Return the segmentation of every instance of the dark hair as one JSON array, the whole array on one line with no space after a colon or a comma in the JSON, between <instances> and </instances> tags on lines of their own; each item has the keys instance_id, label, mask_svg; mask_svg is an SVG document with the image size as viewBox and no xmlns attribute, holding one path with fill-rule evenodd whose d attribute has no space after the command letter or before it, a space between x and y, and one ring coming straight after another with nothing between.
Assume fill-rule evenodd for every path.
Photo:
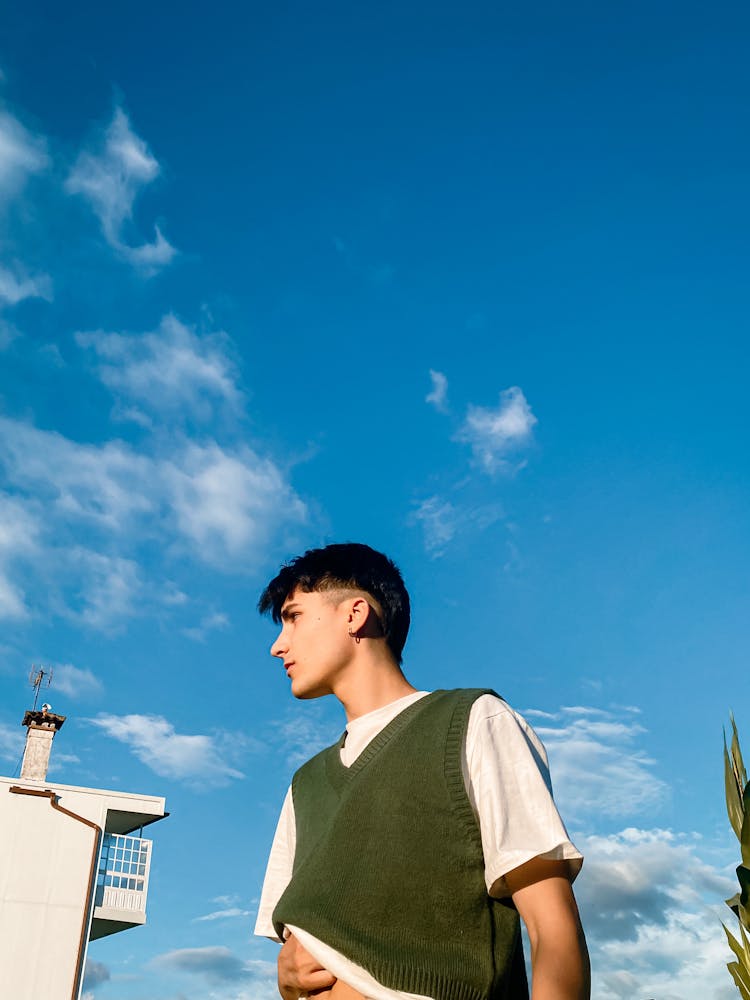
<instances>
[{"instance_id":1,"label":"dark hair","mask_svg":"<svg viewBox=\"0 0 750 1000\"><path fill-rule=\"evenodd\" d=\"M276 577L266 587L259 598L258 609L261 614L270 612L274 621L280 624L282 604L297 589L308 592L342 589L361 590L375 599L379 606L381 623L387 644L399 664L410 624L410 600L400 572L395 563L383 554L364 544L356 543L336 543L317 549L311 549L282 566Z\"/></svg>"}]
</instances>

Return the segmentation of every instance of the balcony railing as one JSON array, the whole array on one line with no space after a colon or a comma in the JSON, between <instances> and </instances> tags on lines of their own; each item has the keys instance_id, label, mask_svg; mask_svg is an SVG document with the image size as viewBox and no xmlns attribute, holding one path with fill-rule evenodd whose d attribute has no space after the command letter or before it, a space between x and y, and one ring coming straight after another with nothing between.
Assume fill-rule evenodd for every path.
<instances>
[{"instance_id":1,"label":"balcony railing","mask_svg":"<svg viewBox=\"0 0 750 1000\"><path fill-rule=\"evenodd\" d=\"M126 911L140 923L139 915L145 913L152 842L141 838L111 834L104 834L96 884L95 906L110 910ZM124 912L121 919L128 920Z\"/></svg>"}]
</instances>

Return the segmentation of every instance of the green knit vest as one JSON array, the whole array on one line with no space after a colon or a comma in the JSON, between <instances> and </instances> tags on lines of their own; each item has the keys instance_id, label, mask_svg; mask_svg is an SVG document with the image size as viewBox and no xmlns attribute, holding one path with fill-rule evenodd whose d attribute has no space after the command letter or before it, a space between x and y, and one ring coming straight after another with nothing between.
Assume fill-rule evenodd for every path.
<instances>
[{"instance_id":1,"label":"green knit vest","mask_svg":"<svg viewBox=\"0 0 750 1000\"><path fill-rule=\"evenodd\" d=\"M374 738L349 769L340 762L340 742L316 755L296 773L292 785L297 838L292 880L275 908L273 920L280 935L284 925L298 926L368 971L384 987L441 1000L523 1000L528 997L518 915L510 902L492 899L486 891L481 834L463 782L461 759L471 705L485 690L436 691L409 706Z\"/></svg>"}]
</instances>

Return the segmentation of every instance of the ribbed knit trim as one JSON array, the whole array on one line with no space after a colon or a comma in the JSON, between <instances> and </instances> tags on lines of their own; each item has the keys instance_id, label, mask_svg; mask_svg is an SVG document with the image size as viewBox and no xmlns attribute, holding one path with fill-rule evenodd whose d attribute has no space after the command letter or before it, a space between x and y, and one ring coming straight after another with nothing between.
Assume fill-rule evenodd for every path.
<instances>
[{"instance_id":1,"label":"ribbed knit trim","mask_svg":"<svg viewBox=\"0 0 750 1000\"><path fill-rule=\"evenodd\" d=\"M478 836L481 850L481 836L478 821L468 797L463 775L462 761L464 741L469 714L474 703L478 698L486 694L497 696L492 689L466 689L461 692L456 704L446 738L444 771L448 789L456 815L464 827L468 837L475 840Z\"/></svg>"},{"instance_id":2,"label":"ribbed knit trim","mask_svg":"<svg viewBox=\"0 0 750 1000\"><path fill-rule=\"evenodd\" d=\"M442 690L436 690L408 706L401 712L371 740L352 764L348 767L341 762L340 753L344 737L335 745L324 751L326 755L326 773L333 787L338 791L353 779L387 743L403 729L421 709L446 692Z\"/></svg>"}]
</instances>

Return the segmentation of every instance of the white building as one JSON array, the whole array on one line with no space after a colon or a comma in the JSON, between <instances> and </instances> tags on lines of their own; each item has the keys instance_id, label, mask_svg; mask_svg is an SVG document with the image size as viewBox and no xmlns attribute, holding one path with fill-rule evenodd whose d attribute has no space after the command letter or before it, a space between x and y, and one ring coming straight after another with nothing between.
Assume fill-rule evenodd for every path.
<instances>
[{"instance_id":1,"label":"white building","mask_svg":"<svg viewBox=\"0 0 750 1000\"><path fill-rule=\"evenodd\" d=\"M79 1000L88 941L145 923L152 841L142 838L142 828L166 816L164 798L51 783L46 778L52 741L66 718L46 711L26 713L23 722L28 731L20 779L0 777L0 995L10 1000Z\"/></svg>"}]
</instances>

